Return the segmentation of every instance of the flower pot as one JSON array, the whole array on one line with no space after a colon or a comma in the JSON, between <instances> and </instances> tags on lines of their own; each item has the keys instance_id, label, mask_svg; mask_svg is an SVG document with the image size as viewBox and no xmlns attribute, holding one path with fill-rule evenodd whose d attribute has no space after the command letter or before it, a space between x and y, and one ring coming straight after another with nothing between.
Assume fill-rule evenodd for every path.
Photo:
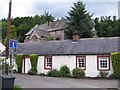
<instances>
[{"instance_id":1,"label":"flower pot","mask_svg":"<svg viewBox=\"0 0 120 90\"><path fill-rule=\"evenodd\" d=\"M0 78L2 82L2 89L7 88L13 88L14 86L14 81L16 77L11 75L2 75L4 76L0 76Z\"/></svg>"}]
</instances>

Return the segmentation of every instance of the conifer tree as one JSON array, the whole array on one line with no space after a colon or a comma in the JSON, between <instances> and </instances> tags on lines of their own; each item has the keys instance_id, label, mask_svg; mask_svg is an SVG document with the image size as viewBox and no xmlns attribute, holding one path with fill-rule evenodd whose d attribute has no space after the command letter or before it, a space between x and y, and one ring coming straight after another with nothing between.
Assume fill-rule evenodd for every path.
<instances>
[{"instance_id":1,"label":"conifer tree","mask_svg":"<svg viewBox=\"0 0 120 90\"><path fill-rule=\"evenodd\" d=\"M85 38L92 37L92 31L91 31L93 27L92 18L91 20L92 15L90 15L90 12L89 14L85 8L85 5L80 1L76 1L78 2L74 3L73 2L74 6L70 8L73 8L68 12L69 16L67 16L67 18L69 21L67 24L67 30L65 31L65 35L67 39L71 39L73 34L73 33L77 31L80 37Z\"/></svg>"}]
</instances>

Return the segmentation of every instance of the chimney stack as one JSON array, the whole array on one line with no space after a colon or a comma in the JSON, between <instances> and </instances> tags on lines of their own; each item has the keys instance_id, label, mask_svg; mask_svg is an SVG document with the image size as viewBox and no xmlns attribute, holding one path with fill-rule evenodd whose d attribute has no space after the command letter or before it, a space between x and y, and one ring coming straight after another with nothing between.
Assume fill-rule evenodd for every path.
<instances>
[{"instance_id":1,"label":"chimney stack","mask_svg":"<svg viewBox=\"0 0 120 90\"><path fill-rule=\"evenodd\" d=\"M75 41L79 40L79 35L77 31L76 30L73 34L73 41Z\"/></svg>"}]
</instances>

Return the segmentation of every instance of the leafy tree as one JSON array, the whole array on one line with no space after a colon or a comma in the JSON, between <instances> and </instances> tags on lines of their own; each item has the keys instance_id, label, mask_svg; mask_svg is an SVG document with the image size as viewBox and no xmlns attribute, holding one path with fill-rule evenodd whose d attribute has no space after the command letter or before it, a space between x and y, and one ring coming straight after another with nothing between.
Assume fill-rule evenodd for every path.
<instances>
[{"instance_id":1,"label":"leafy tree","mask_svg":"<svg viewBox=\"0 0 120 90\"><path fill-rule=\"evenodd\" d=\"M46 21L41 18L41 16L37 15L36 15L31 19L33 19L32 23L33 21L33 25L45 23Z\"/></svg>"},{"instance_id":2,"label":"leafy tree","mask_svg":"<svg viewBox=\"0 0 120 90\"><path fill-rule=\"evenodd\" d=\"M10 34L10 39L16 39L17 35L16 33L16 29L15 25L11 25ZM7 37L6 35L6 39L5 37L3 44L4 42L4 45L6 45Z\"/></svg>"},{"instance_id":3,"label":"leafy tree","mask_svg":"<svg viewBox=\"0 0 120 90\"><path fill-rule=\"evenodd\" d=\"M20 41L18 42L23 42L25 38L25 34L30 30L30 28L29 24L24 22L25 23L22 23L18 26L16 31L17 31L18 38L16 38Z\"/></svg>"},{"instance_id":4,"label":"leafy tree","mask_svg":"<svg viewBox=\"0 0 120 90\"><path fill-rule=\"evenodd\" d=\"M91 17L93 15L90 15L90 12L89 14L85 8L85 6L81 1L77 1L77 3L74 3L74 7L71 8L73 9L68 12L69 16L67 16L67 18L70 22L67 23L67 31L66 29L65 34L67 39L71 39L74 32L77 31L78 32L80 37L85 38L92 37L92 33L91 29L93 28L93 25Z\"/></svg>"},{"instance_id":5,"label":"leafy tree","mask_svg":"<svg viewBox=\"0 0 120 90\"><path fill-rule=\"evenodd\" d=\"M113 19L111 19L111 16L104 16L106 17L102 16L101 16L99 21L99 18L95 18L94 20L95 26L96 32L97 30L97 35L100 37L115 37L120 36L120 20L117 20L115 15L114 17L113 15Z\"/></svg>"},{"instance_id":6,"label":"leafy tree","mask_svg":"<svg viewBox=\"0 0 120 90\"><path fill-rule=\"evenodd\" d=\"M7 22L5 21L1 21L0 24L2 31L1 30L2 34L2 41L4 41L5 37L6 39L7 29Z\"/></svg>"},{"instance_id":7,"label":"leafy tree","mask_svg":"<svg viewBox=\"0 0 120 90\"><path fill-rule=\"evenodd\" d=\"M16 33L16 26L15 25L11 25L10 38L11 39L16 39L17 34Z\"/></svg>"}]
</instances>

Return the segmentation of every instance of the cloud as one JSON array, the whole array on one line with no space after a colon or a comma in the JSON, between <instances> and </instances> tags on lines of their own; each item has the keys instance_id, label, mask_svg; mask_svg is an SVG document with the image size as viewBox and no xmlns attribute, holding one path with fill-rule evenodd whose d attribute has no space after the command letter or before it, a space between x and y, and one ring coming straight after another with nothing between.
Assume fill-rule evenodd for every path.
<instances>
[{"instance_id":1,"label":"cloud","mask_svg":"<svg viewBox=\"0 0 120 90\"><path fill-rule=\"evenodd\" d=\"M57 18L59 18L64 17L68 15L68 11L72 8L70 7L73 6L73 2L75 2L78 0L12 0L12 17L20 17L29 16L33 16L37 14L41 15L46 11L50 12L51 13ZM117 1L119 0L114 0L114 3L113 0L106 0L102 1L104 0L81 0L86 4L86 8L90 13L94 13L94 16L93 17L99 16L112 15L116 15L117 17ZM9 0L0 0L0 19L3 18L7 18L8 14L8 6ZM103 1L107 1L105 2Z\"/></svg>"},{"instance_id":2,"label":"cloud","mask_svg":"<svg viewBox=\"0 0 120 90\"><path fill-rule=\"evenodd\" d=\"M35 11L34 9L33 13L38 14L42 14L46 11L52 13L54 17L55 16L56 18L65 17L68 13L68 12L70 9L73 3L71 2L67 3L69 2L46 2L48 3L44 2L39 2L37 3L34 4Z\"/></svg>"},{"instance_id":3,"label":"cloud","mask_svg":"<svg viewBox=\"0 0 120 90\"><path fill-rule=\"evenodd\" d=\"M94 13L93 17L107 16L115 16L113 15L118 16L118 3L116 2L87 2L85 3L86 5L87 10L91 12L92 13Z\"/></svg>"},{"instance_id":4,"label":"cloud","mask_svg":"<svg viewBox=\"0 0 120 90\"><path fill-rule=\"evenodd\" d=\"M28 1L30 0L13 0L13 1L12 5L13 3L12 9L12 13L14 17L17 17L22 16L20 17L24 16L28 16L29 15L31 10L33 7L32 8L33 5L32 4L34 3L30 2Z\"/></svg>"},{"instance_id":5,"label":"cloud","mask_svg":"<svg viewBox=\"0 0 120 90\"><path fill-rule=\"evenodd\" d=\"M0 0L0 18L7 17L8 13L7 14L8 9L8 5L7 7L8 3L8 0Z\"/></svg>"},{"instance_id":6,"label":"cloud","mask_svg":"<svg viewBox=\"0 0 120 90\"><path fill-rule=\"evenodd\" d=\"M28 1L30 0L12 0L12 7L11 16L14 17L19 17L28 16L31 10L33 5L31 4L33 3ZM0 8L2 8L0 11L0 19L3 18L7 18L8 14L9 2L9 0L0 0Z\"/></svg>"}]
</instances>

